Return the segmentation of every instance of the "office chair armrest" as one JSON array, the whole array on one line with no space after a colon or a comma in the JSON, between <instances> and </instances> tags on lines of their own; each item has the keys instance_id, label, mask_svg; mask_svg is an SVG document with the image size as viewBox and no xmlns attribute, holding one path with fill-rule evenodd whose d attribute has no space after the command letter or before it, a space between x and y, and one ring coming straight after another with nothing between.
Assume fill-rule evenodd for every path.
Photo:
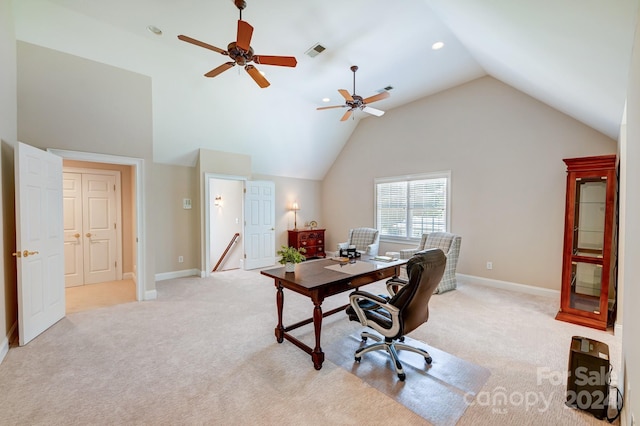
<instances>
[{"instance_id":1,"label":"office chair armrest","mask_svg":"<svg viewBox=\"0 0 640 426\"><path fill-rule=\"evenodd\" d=\"M391 296L395 296L396 293L395 288L404 286L404 285L408 284L408 280L398 277L393 277L386 281L386 287L388 292Z\"/></svg>"},{"instance_id":2,"label":"office chair armrest","mask_svg":"<svg viewBox=\"0 0 640 426\"><path fill-rule=\"evenodd\" d=\"M365 326L370 325L364 311L367 310L374 310L383 309L391 315L393 321L396 322L399 316L399 308L388 303L388 299L363 291L354 291L349 295L350 303L356 313L361 324ZM361 301L368 302L364 307L360 304Z\"/></svg>"}]
</instances>

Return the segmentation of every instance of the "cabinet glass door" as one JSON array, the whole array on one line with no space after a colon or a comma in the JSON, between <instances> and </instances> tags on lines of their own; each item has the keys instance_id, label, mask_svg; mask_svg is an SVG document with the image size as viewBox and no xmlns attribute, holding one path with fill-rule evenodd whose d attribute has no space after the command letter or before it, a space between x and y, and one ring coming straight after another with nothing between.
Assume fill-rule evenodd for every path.
<instances>
[{"instance_id":1,"label":"cabinet glass door","mask_svg":"<svg viewBox=\"0 0 640 426\"><path fill-rule=\"evenodd\" d=\"M607 184L606 179L600 178L594 179L578 179L576 183L576 197L574 233L573 244L573 255L602 258L603 254L604 235L605 227L606 199L606 194Z\"/></svg>"},{"instance_id":2,"label":"cabinet glass door","mask_svg":"<svg viewBox=\"0 0 640 426\"><path fill-rule=\"evenodd\" d=\"M572 267L571 286L571 290L569 306L574 309L600 314L600 297L602 278L602 265L582 262L573 262Z\"/></svg>"},{"instance_id":3,"label":"cabinet glass door","mask_svg":"<svg viewBox=\"0 0 640 426\"><path fill-rule=\"evenodd\" d=\"M603 256L605 225L607 178L580 178L576 180L574 231L572 252L573 256L571 275L571 291L569 304L571 308L597 314L600 314L600 300L602 280L602 265L601 260ZM591 261L584 261L586 256Z\"/></svg>"}]
</instances>

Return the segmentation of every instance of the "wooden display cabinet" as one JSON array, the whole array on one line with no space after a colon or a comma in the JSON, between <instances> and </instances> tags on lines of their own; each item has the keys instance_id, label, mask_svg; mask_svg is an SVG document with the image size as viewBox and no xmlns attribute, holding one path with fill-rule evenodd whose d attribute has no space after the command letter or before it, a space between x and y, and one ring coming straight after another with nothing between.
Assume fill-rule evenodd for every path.
<instances>
[{"instance_id":1,"label":"wooden display cabinet","mask_svg":"<svg viewBox=\"0 0 640 426\"><path fill-rule=\"evenodd\" d=\"M564 249L563 256L561 299L560 309L555 319L604 330L612 323L615 317L616 294L615 289L616 254L617 240L616 205L617 183L615 155L563 159L567 166Z\"/></svg>"},{"instance_id":2,"label":"wooden display cabinet","mask_svg":"<svg viewBox=\"0 0 640 426\"><path fill-rule=\"evenodd\" d=\"M325 245L325 229L312 229L308 230L288 230L288 245L297 248L303 248L306 250L304 254L307 259L312 258L322 258L326 257L324 243Z\"/></svg>"}]
</instances>

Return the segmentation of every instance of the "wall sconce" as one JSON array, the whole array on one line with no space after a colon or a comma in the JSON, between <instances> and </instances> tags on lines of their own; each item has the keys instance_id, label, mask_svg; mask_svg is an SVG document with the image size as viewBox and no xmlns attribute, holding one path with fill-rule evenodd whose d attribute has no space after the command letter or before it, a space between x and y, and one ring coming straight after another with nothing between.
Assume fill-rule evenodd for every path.
<instances>
[{"instance_id":1,"label":"wall sconce","mask_svg":"<svg viewBox=\"0 0 640 426\"><path fill-rule=\"evenodd\" d=\"M219 195L215 197L214 201L214 205L217 207L222 207L222 197Z\"/></svg>"},{"instance_id":2,"label":"wall sconce","mask_svg":"<svg viewBox=\"0 0 640 426\"><path fill-rule=\"evenodd\" d=\"M300 209L298 204L297 201L294 201L290 209L294 211L294 230L297 230L297 211Z\"/></svg>"}]
</instances>

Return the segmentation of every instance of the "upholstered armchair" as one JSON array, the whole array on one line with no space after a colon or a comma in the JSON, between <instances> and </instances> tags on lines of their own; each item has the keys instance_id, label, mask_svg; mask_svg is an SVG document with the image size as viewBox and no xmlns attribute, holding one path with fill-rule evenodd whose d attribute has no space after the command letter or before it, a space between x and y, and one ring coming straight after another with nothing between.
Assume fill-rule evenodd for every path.
<instances>
[{"instance_id":1,"label":"upholstered armchair","mask_svg":"<svg viewBox=\"0 0 640 426\"><path fill-rule=\"evenodd\" d=\"M358 228L354 228L349 231L349 236L347 242L338 243L338 252L342 249L345 250L354 245L357 251L363 254L374 256L378 256L380 234L378 230L374 228L360 227Z\"/></svg>"},{"instance_id":2,"label":"upholstered armchair","mask_svg":"<svg viewBox=\"0 0 640 426\"><path fill-rule=\"evenodd\" d=\"M435 293L438 294L457 288L456 273L456 269L458 261L461 242L461 236L446 232L434 232L423 234L418 248L400 250L400 259L409 259L417 252L431 248L440 248L445 254L447 259L447 263L445 271L441 281L436 289ZM406 267L401 269L401 278L407 279Z\"/></svg>"}]
</instances>

